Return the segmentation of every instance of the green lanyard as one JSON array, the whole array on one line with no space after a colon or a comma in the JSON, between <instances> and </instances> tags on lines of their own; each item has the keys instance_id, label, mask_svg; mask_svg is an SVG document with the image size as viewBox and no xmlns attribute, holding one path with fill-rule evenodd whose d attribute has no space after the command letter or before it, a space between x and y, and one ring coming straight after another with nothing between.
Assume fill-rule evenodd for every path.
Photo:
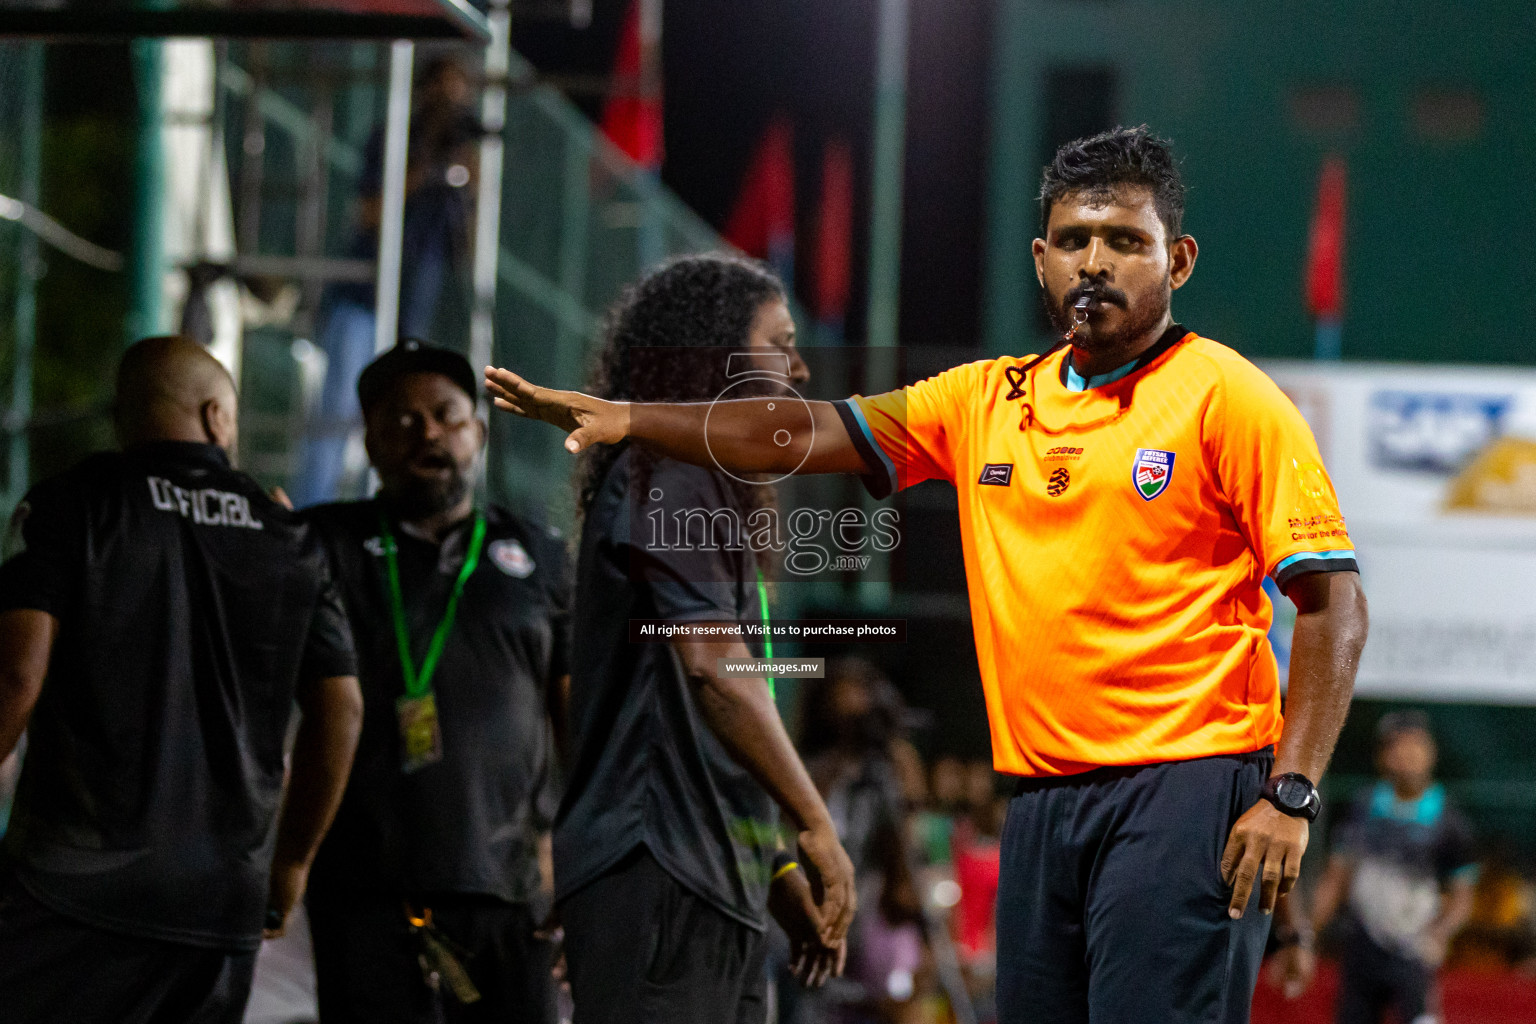
<instances>
[{"instance_id":1,"label":"green lanyard","mask_svg":"<svg viewBox=\"0 0 1536 1024\"><path fill-rule=\"evenodd\" d=\"M464 562L450 595L441 620L435 630L419 669L413 665L409 632L406 618L398 565L397 546L385 516L380 511L380 528L387 570L392 617L407 698L418 699L431 691L431 682L456 616L457 607L466 584L478 564L486 531L486 519L477 511Z\"/></svg>"},{"instance_id":2,"label":"green lanyard","mask_svg":"<svg viewBox=\"0 0 1536 1024\"><path fill-rule=\"evenodd\" d=\"M773 659L773 650L771 638L771 626L768 597L765 583L761 570L757 571L757 582L764 633L764 658ZM770 675L766 677L771 699L776 699L774 678Z\"/></svg>"}]
</instances>

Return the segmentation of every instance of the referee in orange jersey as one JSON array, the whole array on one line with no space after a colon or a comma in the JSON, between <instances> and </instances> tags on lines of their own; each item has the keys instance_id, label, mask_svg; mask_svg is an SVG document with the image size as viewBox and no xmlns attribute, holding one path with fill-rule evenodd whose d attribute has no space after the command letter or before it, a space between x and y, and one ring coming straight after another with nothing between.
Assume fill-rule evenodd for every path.
<instances>
[{"instance_id":1,"label":"referee in orange jersey","mask_svg":"<svg viewBox=\"0 0 1536 1024\"><path fill-rule=\"evenodd\" d=\"M1319 804L1316 788L1344 720L1366 631L1366 609L1350 539L1312 434L1295 407L1264 374L1234 351L1173 321L1170 295L1190 278L1198 246L1181 228L1185 192L1170 146L1144 128L1120 129L1064 145L1044 172L1040 197L1043 234L1032 246L1049 313L1070 340L1041 356L976 361L883 396L812 404L813 432L793 403L746 400L705 405L627 405L538 388L505 370L486 370L499 407L563 427L569 450L630 439L670 457L745 472L858 473L878 496L932 478L955 484L975 635L997 769L1020 777L1004 831L997 919L1000 1022L1246 1022L1271 909L1295 881ZM1265 637L1273 615L1260 583L1269 575L1297 608L1285 717L1275 660Z\"/></svg>"}]
</instances>

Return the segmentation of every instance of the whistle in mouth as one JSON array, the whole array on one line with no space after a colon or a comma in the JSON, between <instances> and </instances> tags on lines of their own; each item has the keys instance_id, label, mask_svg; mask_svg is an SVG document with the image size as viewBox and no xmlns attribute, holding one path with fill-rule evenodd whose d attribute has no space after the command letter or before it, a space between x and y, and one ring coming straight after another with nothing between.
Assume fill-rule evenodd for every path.
<instances>
[{"instance_id":1,"label":"whistle in mouth","mask_svg":"<svg viewBox=\"0 0 1536 1024\"><path fill-rule=\"evenodd\" d=\"M1064 341L1072 341L1081 325L1087 322L1087 312L1093 298L1091 294L1085 293L1078 298L1073 306L1073 321L1071 326L1064 336Z\"/></svg>"}]
</instances>

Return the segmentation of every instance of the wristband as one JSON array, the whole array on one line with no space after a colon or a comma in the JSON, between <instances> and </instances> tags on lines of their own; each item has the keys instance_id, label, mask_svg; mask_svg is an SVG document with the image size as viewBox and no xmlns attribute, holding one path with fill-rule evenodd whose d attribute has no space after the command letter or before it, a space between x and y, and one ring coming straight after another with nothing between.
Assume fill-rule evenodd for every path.
<instances>
[{"instance_id":1,"label":"wristband","mask_svg":"<svg viewBox=\"0 0 1536 1024\"><path fill-rule=\"evenodd\" d=\"M800 866L788 851L780 850L774 856L770 881L775 882Z\"/></svg>"}]
</instances>

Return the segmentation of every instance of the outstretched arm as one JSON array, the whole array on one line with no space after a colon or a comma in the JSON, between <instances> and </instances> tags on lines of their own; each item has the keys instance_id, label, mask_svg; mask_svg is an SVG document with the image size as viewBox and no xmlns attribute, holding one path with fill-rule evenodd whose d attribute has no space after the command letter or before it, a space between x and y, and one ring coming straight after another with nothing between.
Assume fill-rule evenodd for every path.
<instances>
[{"instance_id":1,"label":"outstretched arm","mask_svg":"<svg viewBox=\"0 0 1536 1024\"><path fill-rule=\"evenodd\" d=\"M617 403L571 391L558 391L534 385L509 370L487 367L484 380L497 408L551 424L567 432L566 448L574 454L593 444L614 444L629 438L662 455L695 465L716 466L737 473L843 473L863 475L872 471L854 445L831 402L804 402L794 398L762 398L700 403Z\"/></svg>"}]
</instances>

